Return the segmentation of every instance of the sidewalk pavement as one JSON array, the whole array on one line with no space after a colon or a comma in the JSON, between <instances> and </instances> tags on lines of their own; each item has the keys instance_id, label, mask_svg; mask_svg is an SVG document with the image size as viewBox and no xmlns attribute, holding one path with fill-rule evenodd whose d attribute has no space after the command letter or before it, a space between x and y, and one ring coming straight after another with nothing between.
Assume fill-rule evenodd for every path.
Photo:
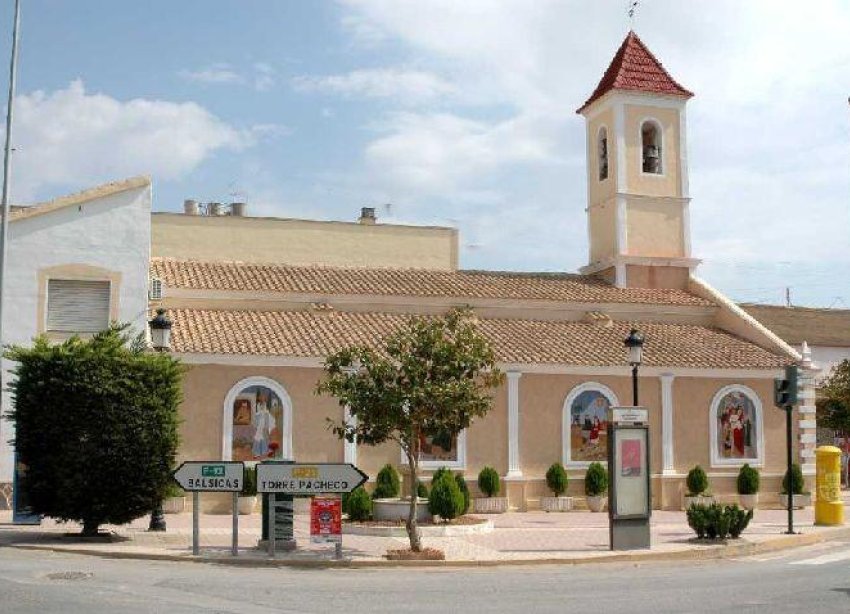
<instances>
[{"instance_id":1,"label":"sidewalk pavement","mask_svg":"<svg viewBox=\"0 0 850 614\"><path fill-rule=\"evenodd\" d=\"M850 536L850 527L813 527L813 509L795 510L795 527L801 535L784 535L787 513L783 510L757 510L754 519L740 539L723 544L697 543L682 511L654 511L651 524L652 547L649 551L613 552L608 550L608 515L585 512L554 513L533 512L486 516L495 524L492 532L449 537L423 537L423 545L445 551L446 561L427 564L478 565L548 563L582 563L633 560L696 559L743 556ZM212 561L231 564L320 566L342 564L348 566L378 566L399 563L386 561L383 557L387 550L408 547L407 538L343 535L344 562L333 561L333 544L311 544L307 515L296 513L295 532L298 547L295 552L278 552L275 560L270 560L266 552L256 547L260 534L261 516L257 514L239 517L239 557L230 556L231 515L201 515L201 556L191 556L191 514L166 515L168 530L164 533L147 533L148 517L120 527L102 527L116 535L112 542L82 542L64 536L66 532L79 532L79 524L60 524L47 519L39 526L12 526L10 512L0 512L0 547L43 549L118 558ZM402 562L406 564L423 564L419 562Z\"/></svg>"}]
</instances>

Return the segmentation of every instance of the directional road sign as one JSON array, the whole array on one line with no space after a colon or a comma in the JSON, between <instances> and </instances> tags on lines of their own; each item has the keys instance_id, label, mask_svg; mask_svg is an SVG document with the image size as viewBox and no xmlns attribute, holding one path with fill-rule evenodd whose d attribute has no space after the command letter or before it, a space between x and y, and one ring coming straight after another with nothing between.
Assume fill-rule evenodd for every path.
<instances>
[{"instance_id":1,"label":"directional road sign","mask_svg":"<svg viewBox=\"0 0 850 614\"><path fill-rule=\"evenodd\" d=\"M266 464L262 463L257 465L257 490L261 492L297 495L307 495L350 492L365 482L369 477L352 464L315 463L311 464Z\"/></svg>"},{"instance_id":2,"label":"directional road sign","mask_svg":"<svg viewBox=\"0 0 850 614\"><path fill-rule=\"evenodd\" d=\"M206 461L186 461L172 475L184 490L191 492L237 492L242 490L244 483L244 464L240 462Z\"/></svg>"}]
</instances>

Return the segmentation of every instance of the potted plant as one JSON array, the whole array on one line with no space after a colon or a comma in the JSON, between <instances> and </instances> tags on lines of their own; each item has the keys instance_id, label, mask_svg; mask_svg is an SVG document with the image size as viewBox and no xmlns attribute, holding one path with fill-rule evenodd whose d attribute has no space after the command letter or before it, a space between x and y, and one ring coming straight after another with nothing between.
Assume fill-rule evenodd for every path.
<instances>
[{"instance_id":1,"label":"potted plant","mask_svg":"<svg viewBox=\"0 0 850 614\"><path fill-rule=\"evenodd\" d=\"M486 495L484 498L478 498L474 499L474 513L505 513L508 509L508 501L507 497L497 497L500 490L500 481L499 476L495 469L489 466L485 466L478 475L478 486L482 493Z\"/></svg>"},{"instance_id":2,"label":"potted plant","mask_svg":"<svg viewBox=\"0 0 850 614\"><path fill-rule=\"evenodd\" d=\"M385 521L394 521L407 519L409 512L410 501L409 496L401 498L401 480L399 474L393 465L387 463L379 472L376 477L375 488L372 493L373 504L371 510L372 517L376 520ZM417 485L417 499L416 510L417 520L423 522L430 519L428 508L427 496L423 498L419 493L419 485Z\"/></svg>"},{"instance_id":3,"label":"potted plant","mask_svg":"<svg viewBox=\"0 0 850 614\"><path fill-rule=\"evenodd\" d=\"M438 475L436 480L432 484L432 488L429 494L428 509L436 521L447 523L463 514L465 503L463 493L454 475L449 471Z\"/></svg>"},{"instance_id":4,"label":"potted plant","mask_svg":"<svg viewBox=\"0 0 850 614\"><path fill-rule=\"evenodd\" d=\"M805 485L800 465L795 463L791 465L790 476L790 485L792 496L792 504L795 509L799 509L810 506L812 504L810 492L804 491ZM786 471L782 483L782 490L780 494L780 503L783 508L787 509L787 495L789 487L789 472Z\"/></svg>"},{"instance_id":5,"label":"potted plant","mask_svg":"<svg viewBox=\"0 0 850 614\"><path fill-rule=\"evenodd\" d=\"M606 496L608 485L608 476L607 471L601 463L597 462L592 462L588 468L585 477L584 486L588 508L593 512L602 512L605 507L607 497Z\"/></svg>"},{"instance_id":6,"label":"potted plant","mask_svg":"<svg viewBox=\"0 0 850 614\"><path fill-rule=\"evenodd\" d=\"M167 514L172 514L183 513L185 510L185 504L186 500L185 493L176 483L170 482L166 489L165 497L163 501L163 512Z\"/></svg>"},{"instance_id":7,"label":"potted plant","mask_svg":"<svg viewBox=\"0 0 850 614\"><path fill-rule=\"evenodd\" d=\"M752 467L748 464L744 464L740 470L737 479L737 490L739 497L739 502L744 509L753 510L757 507L760 482L760 476L758 470Z\"/></svg>"},{"instance_id":8,"label":"potted plant","mask_svg":"<svg viewBox=\"0 0 850 614\"><path fill-rule=\"evenodd\" d=\"M245 471L243 488L238 497L237 507L239 515L247 515L252 514L256 506L257 498L256 467L246 467Z\"/></svg>"},{"instance_id":9,"label":"potted plant","mask_svg":"<svg viewBox=\"0 0 850 614\"><path fill-rule=\"evenodd\" d=\"M401 490L401 486L400 476L392 464L388 463L378 472L376 479L376 485L372 495L372 499L394 499L398 498Z\"/></svg>"},{"instance_id":10,"label":"potted plant","mask_svg":"<svg viewBox=\"0 0 850 614\"><path fill-rule=\"evenodd\" d=\"M562 496L567 490L569 479L566 471L561 463L556 462L546 471L546 482L548 487L554 496L548 497L549 496L542 497L541 504L543 510L547 512L564 512L572 510L572 498Z\"/></svg>"},{"instance_id":11,"label":"potted plant","mask_svg":"<svg viewBox=\"0 0 850 614\"><path fill-rule=\"evenodd\" d=\"M708 477L702 467L698 465L689 471L686 479L687 493L685 496L685 510L689 509L693 504L706 505L714 503L714 499L708 491L709 485Z\"/></svg>"}]
</instances>

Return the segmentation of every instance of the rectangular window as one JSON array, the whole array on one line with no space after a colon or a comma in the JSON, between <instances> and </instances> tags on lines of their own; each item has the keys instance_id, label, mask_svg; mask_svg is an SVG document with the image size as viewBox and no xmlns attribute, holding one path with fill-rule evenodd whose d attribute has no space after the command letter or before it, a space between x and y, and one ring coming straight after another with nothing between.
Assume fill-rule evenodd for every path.
<instances>
[{"instance_id":1,"label":"rectangular window","mask_svg":"<svg viewBox=\"0 0 850 614\"><path fill-rule=\"evenodd\" d=\"M92 333L106 329L109 325L110 281L93 281L50 279L48 283L47 294L47 331L65 333Z\"/></svg>"}]
</instances>

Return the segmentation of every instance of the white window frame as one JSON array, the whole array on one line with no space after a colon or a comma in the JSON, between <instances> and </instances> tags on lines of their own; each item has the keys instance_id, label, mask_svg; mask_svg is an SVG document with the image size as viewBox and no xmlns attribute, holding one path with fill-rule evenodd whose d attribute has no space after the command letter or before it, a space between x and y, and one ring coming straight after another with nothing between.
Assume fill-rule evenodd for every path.
<instances>
[{"instance_id":1,"label":"white window frame","mask_svg":"<svg viewBox=\"0 0 850 614\"><path fill-rule=\"evenodd\" d=\"M43 328L44 332L50 335L84 335L82 336L94 335L103 330L107 330L112 322L113 294L113 283L111 279L107 278L97 278L56 275L46 277L44 284L43 323ZM107 318L105 326L97 331L62 331L50 329L50 282L59 282L63 281L70 282L106 283L108 289L107 312Z\"/></svg>"},{"instance_id":2,"label":"white window frame","mask_svg":"<svg viewBox=\"0 0 850 614\"><path fill-rule=\"evenodd\" d=\"M606 125L602 124L597 131L596 140L596 158L597 174L596 172L597 181L601 183L611 178L611 142L608 129ZM605 178L601 178L601 157L600 152L601 136L604 131L606 142L607 173Z\"/></svg>"},{"instance_id":3,"label":"white window frame","mask_svg":"<svg viewBox=\"0 0 850 614\"><path fill-rule=\"evenodd\" d=\"M223 409L222 459L226 461L232 460L233 405L237 397L246 388L254 386L264 386L276 393L281 400L282 406L282 460L293 460L294 456L292 436L292 415L293 411L291 399L285 388L278 382L269 378L260 376L252 376L241 380L232 386L225 397ZM250 461L245 464L256 464Z\"/></svg>"},{"instance_id":4,"label":"white window frame","mask_svg":"<svg viewBox=\"0 0 850 614\"><path fill-rule=\"evenodd\" d=\"M579 395L585 392L592 391L598 392L608 399L609 406L618 407L619 403L617 395L608 387L598 382L590 381L575 386L567 395L562 407L562 462L565 467L574 468L588 468L592 461L575 461L571 459L571 418L570 411L573 403ZM596 461L606 466L608 461Z\"/></svg>"},{"instance_id":5,"label":"white window frame","mask_svg":"<svg viewBox=\"0 0 850 614\"><path fill-rule=\"evenodd\" d=\"M666 161L667 149L665 139L664 130L660 121L654 117L643 117L638 125L638 167L642 177L655 177L662 178L666 176ZM646 123L650 123L654 125L658 133L658 139L660 143L661 152L660 161L660 173L652 173L644 172L643 167L643 127Z\"/></svg>"},{"instance_id":6,"label":"white window frame","mask_svg":"<svg viewBox=\"0 0 850 614\"><path fill-rule=\"evenodd\" d=\"M719 389L712 399L709 409L710 455L712 468L731 467L740 467L746 464L756 467L764 467L764 431L762 403L758 395L750 388L741 384L730 384ZM718 451L717 411L720 402L728 393L737 392L744 394L752 402L755 413L756 443L756 458L723 458Z\"/></svg>"},{"instance_id":7,"label":"white window frame","mask_svg":"<svg viewBox=\"0 0 850 614\"><path fill-rule=\"evenodd\" d=\"M441 461L419 460L419 468L426 470L436 470L442 467L458 470L466 470L466 433L467 429L463 429L457 436L457 459L453 461ZM408 460L403 450L400 450L401 463L406 467Z\"/></svg>"}]
</instances>

